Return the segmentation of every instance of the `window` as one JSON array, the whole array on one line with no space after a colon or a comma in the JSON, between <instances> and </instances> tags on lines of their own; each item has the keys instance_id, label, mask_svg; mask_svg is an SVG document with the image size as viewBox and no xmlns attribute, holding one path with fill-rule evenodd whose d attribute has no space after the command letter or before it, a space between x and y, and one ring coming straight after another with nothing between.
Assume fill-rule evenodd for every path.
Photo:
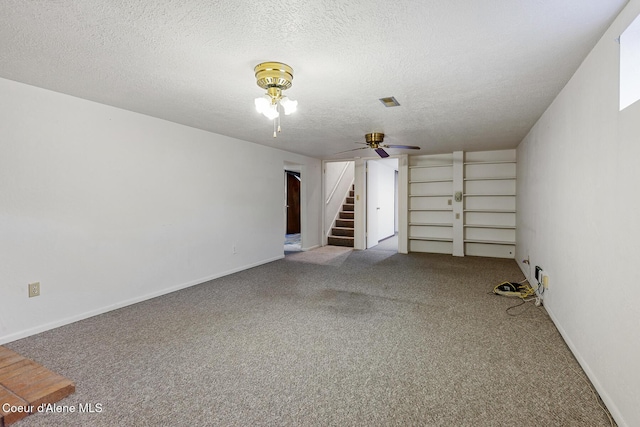
<instances>
[{"instance_id":1,"label":"window","mask_svg":"<svg viewBox=\"0 0 640 427\"><path fill-rule=\"evenodd\" d=\"M640 16L638 16L620 36L620 111L634 103L640 99Z\"/></svg>"}]
</instances>

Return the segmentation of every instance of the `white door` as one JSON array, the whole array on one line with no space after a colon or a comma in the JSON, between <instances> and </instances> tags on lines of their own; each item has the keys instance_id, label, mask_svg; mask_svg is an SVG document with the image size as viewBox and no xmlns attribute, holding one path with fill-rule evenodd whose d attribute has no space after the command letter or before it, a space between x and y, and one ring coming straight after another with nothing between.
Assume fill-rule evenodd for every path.
<instances>
[{"instance_id":1,"label":"white door","mask_svg":"<svg viewBox=\"0 0 640 427\"><path fill-rule=\"evenodd\" d=\"M394 207L395 203L395 174L397 166L397 159L393 158L377 160L378 168L377 174L378 176L378 197L377 201L379 209L378 212L378 235L377 237L379 241L391 237L395 234L395 211Z\"/></svg>"},{"instance_id":2,"label":"white door","mask_svg":"<svg viewBox=\"0 0 640 427\"><path fill-rule=\"evenodd\" d=\"M366 247L370 248L377 245L379 241L378 232L379 234L378 218L380 207L378 202L379 186L379 170L380 166L377 161L371 160L367 161L366 188L367 211L366 216L367 232Z\"/></svg>"}]
</instances>

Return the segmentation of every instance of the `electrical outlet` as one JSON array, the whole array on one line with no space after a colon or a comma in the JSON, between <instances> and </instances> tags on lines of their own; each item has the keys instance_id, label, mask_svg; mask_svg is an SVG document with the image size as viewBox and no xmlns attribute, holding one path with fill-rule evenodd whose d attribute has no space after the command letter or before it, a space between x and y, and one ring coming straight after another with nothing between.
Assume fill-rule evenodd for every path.
<instances>
[{"instance_id":1,"label":"electrical outlet","mask_svg":"<svg viewBox=\"0 0 640 427\"><path fill-rule=\"evenodd\" d=\"M542 280L543 271L541 267L537 266L536 265L534 276L538 284L541 284Z\"/></svg>"},{"instance_id":2,"label":"electrical outlet","mask_svg":"<svg viewBox=\"0 0 640 427\"><path fill-rule=\"evenodd\" d=\"M236 245L232 245L232 252L233 254L237 254L237 249Z\"/></svg>"},{"instance_id":3,"label":"electrical outlet","mask_svg":"<svg viewBox=\"0 0 640 427\"><path fill-rule=\"evenodd\" d=\"M40 295L40 284L39 282L36 282L28 284L28 293L30 298L32 297L36 297Z\"/></svg>"}]
</instances>

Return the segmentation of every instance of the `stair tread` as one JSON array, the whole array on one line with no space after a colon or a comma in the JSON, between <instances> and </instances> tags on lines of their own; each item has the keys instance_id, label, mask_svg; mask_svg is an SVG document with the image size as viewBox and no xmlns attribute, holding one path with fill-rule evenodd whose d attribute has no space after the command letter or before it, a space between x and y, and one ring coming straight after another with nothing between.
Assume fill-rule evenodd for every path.
<instances>
[{"instance_id":1,"label":"stair tread","mask_svg":"<svg viewBox=\"0 0 640 427\"><path fill-rule=\"evenodd\" d=\"M329 236L328 241L328 245L341 246L354 247L354 238L352 237L340 236Z\"/></svg>"},{"instance_id":2,"label":"stair tread","mask_svg":"<svg viewBox=\"0 0 640 427\"><path fill-rule=\"evenodd\" d=\"M343 237L353 237L355 232L354 228L352 227L332 227L330 236Z\"/></svg>"}]
</instances>

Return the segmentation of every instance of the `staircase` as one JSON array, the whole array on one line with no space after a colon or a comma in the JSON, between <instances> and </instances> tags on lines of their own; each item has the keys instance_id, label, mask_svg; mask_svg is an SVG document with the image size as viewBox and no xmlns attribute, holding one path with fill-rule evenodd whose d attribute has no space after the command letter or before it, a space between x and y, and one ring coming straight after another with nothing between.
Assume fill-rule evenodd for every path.
<instances>
[{"instance_id":1,"label":"staircase","mask_svg":"<svg viewBox=\"0 0 640 427\"><path fill-rule=\"evenodd\" d=\"M331 234L328 237L328 245L339 246L354 247L354 200L355 194L354 185L352 185L348 196L347 196L340 212L334 226L331 230Z\"/></svg>"}]
</instances>

